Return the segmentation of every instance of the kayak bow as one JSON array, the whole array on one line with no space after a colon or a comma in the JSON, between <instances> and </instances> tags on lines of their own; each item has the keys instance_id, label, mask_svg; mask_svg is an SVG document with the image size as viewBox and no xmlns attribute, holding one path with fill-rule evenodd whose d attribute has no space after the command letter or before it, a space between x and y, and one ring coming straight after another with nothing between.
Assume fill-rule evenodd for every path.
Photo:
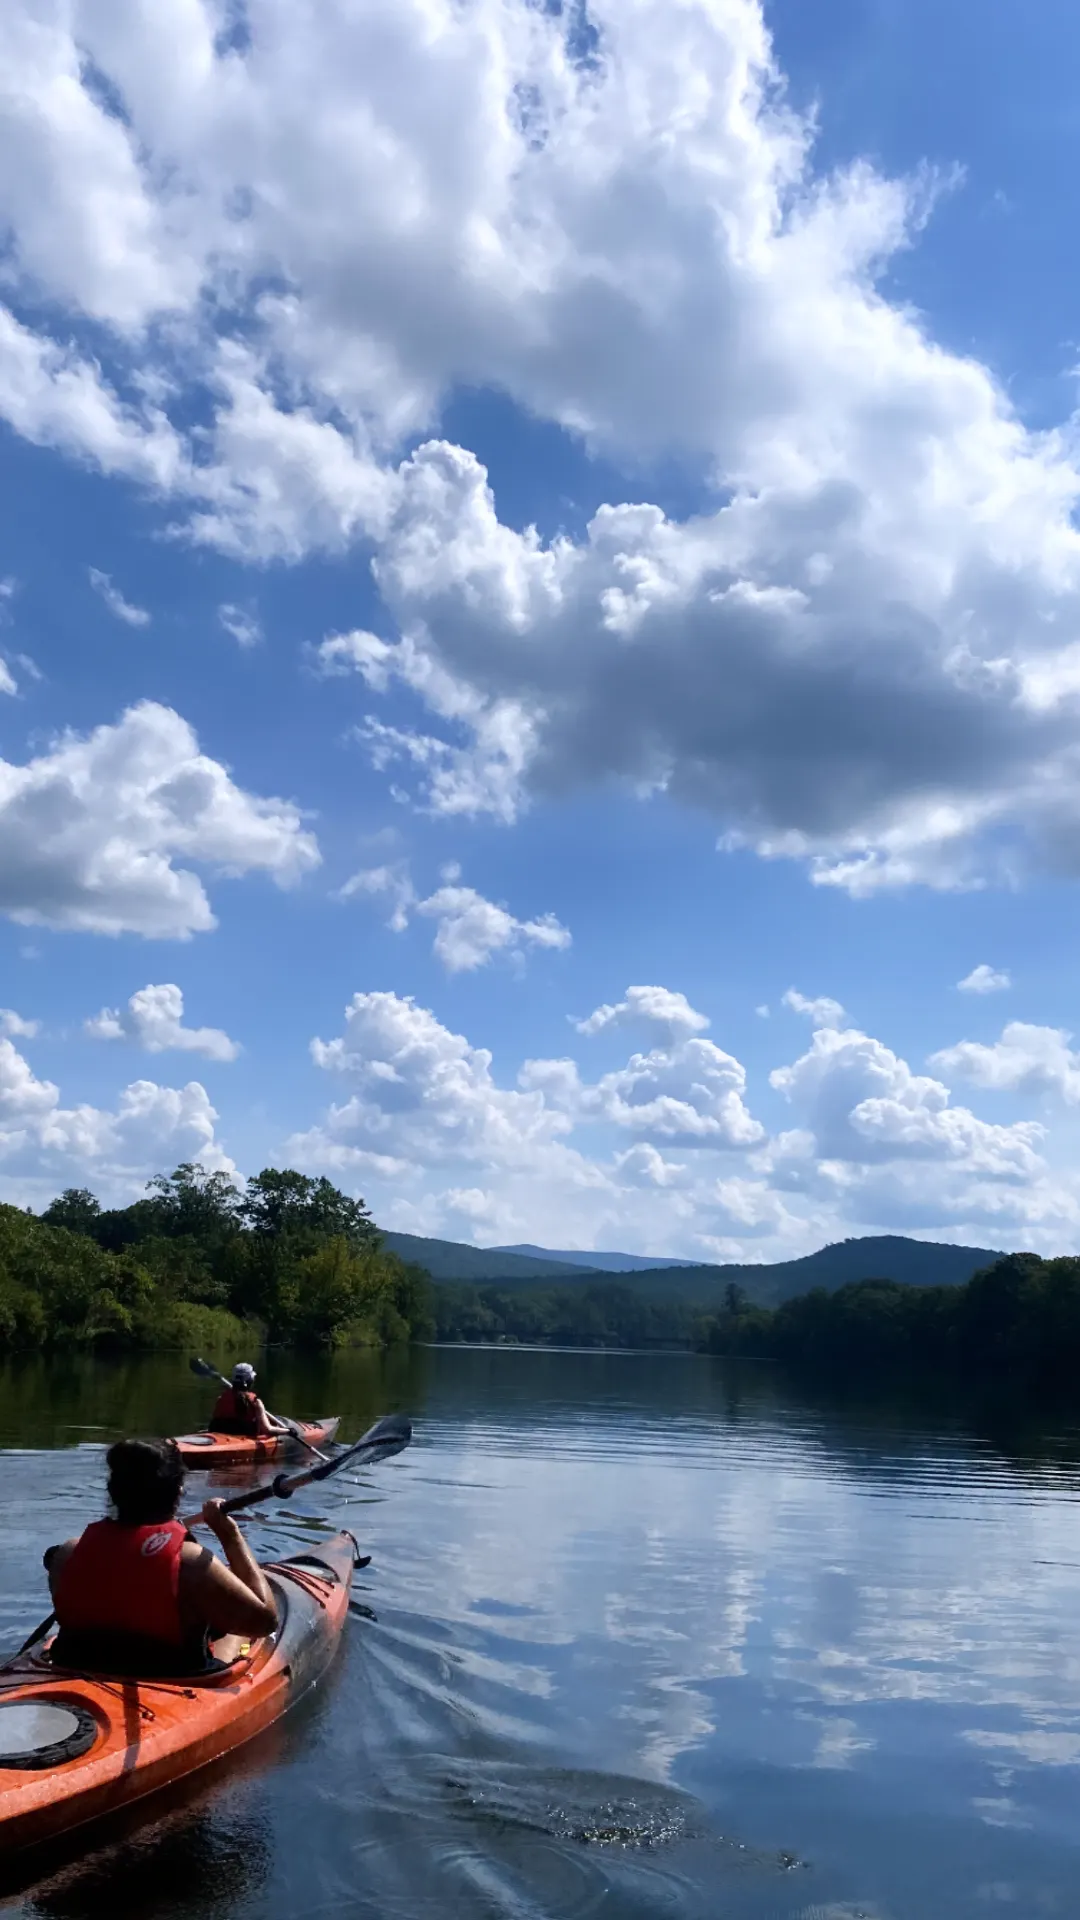
<instances>
[{"instance_id":1,"label":"kayak bow","mask_svg":"<svg viewBox=\"0 0 1080 1920\"><path fill-rule=\"evenodd\" d=\"M141 1681L85 1675L53 1668L47 1649L18 1656L0 1676L0 1856L5 1857L101 1819L187 1777L263 1732L320 1679L337 1650L348 1606L356 1542L343 1531L286 1561L265 1564L279 1606L279 1629L221 1671L177 1680Z\"/></svg>"},{"instance_id":2,"label":"kayak bow","mask_svg":"<svg viewBox=\"0 0 1080 1920\"><path fill-rule=\"evenodd\" d=\"M262 1464L286 1457L297 1445L297 1436L316 1451L334 1440L339 1424L339 1417L329 1417L320 1420L295 1422L296 1436L287 1432L256 1437L221 1433L210 1430L175 1437L184 1465L187 1470L209 1470Z\"/></svg>"}]
</instances>

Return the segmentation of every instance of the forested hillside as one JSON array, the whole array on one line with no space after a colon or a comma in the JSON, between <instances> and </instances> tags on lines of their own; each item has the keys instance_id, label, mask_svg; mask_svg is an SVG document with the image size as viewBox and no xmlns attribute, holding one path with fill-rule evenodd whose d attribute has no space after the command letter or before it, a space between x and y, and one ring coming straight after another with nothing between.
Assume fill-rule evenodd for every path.
<instances>
[{"instance_id":1,"label":"forested hillside","mask_svg":"<svg viewBox=\"0 0 1080 1920\"><path fill-rule=\"evenodd\" d=\"M238 1188L225 1176L188 1163L151 1182L146 1197L123 1209L105 1210L89 1190L68 1189L40 1215L0 1206L0 1348L202 1346L235 1349L263 1337L295 1345L381 1345L423 1337L433 1330L428 1276L386 1248L363 1202L349 1198L324 1179L312 1179L291 1170L266 1169Z\"/></svg>"},{"instance_id":2,"label":"forested hillside","mask_svg":"<svg viewBox=\"0 0 1080 1920\"><path fill-rule=\"evenodd\" d=\"M789 1300L772 1312L755 1307L734 1287L721 1312L704 1323L704 1346L713 1353L765 1357L840 1379L865 1383L884 1376L944 1375L976 1382L1080 1392L1080 1257L1040 1258L1028 1252L1002 1256L961 1287L913 1288L875 1279L852 1283L830 1294L818 1289Z\"/></svg>"},{"instance_id":3,"label":"forested hillside","mask_svg":"<svg viewBox=\"0 0 1080 1920\"><path fill-rule=\"evenodd\" d=\"M901 1236L869 1236L842 1241L795 1260L772 1264L678 1265L605 1274L592 1270L577 1271L564 1263L535 1261L537 1272L530 1271L524 1257L388 1233L385 1242L401 1251L407 1240L412 1258L426 1267L440 1286L470 1284L484 1289L486 1299L492 1285L502 1294L543 1287L573 1297L607 1282L655 1306L680 1304L703 1310L716 1309L733 1283L755 1304L771 1306L817 1287L832 1290L856 1280L881 1279L918 1287L960 1284L1001 1256L997 1250L918 1241ZM448 1302L439 1302L440 1316L451 1311ZM428 1248L435 1249L435 1258L426 1257ZM522 1270L509 1264L519 1258Z\"/></svg>"}]
</instances>

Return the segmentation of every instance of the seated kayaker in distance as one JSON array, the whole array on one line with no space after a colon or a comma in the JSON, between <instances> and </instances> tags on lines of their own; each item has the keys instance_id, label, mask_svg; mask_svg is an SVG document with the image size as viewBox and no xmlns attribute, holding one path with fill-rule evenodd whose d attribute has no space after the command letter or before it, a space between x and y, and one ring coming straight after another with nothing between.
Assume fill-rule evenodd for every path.
<instances>
[{"instance_id":1,"label":"seated kayaker in distance","mask_svg":"<svg viewBox=\"0 0 1080 1920\"><path fill-rule=\"evenodd\" d=\"M265 1636L277 1626L273 1591L233 1519L215 1499L204 1504L201 1518L223 1547L227 1566L193 1539L177 1515L185 1478L175 1441L124 1440L111 1447L107 1455L109 1497L115 1517L90 1524L79 1538L49 1549L44 1558L59 1629L52 1659L59 1665L144 1677L189 1674L204 1670L211 1660L230 1661L239 1653L241 1641Z\"/></svg>"},{"instance_id":2,"label":"seated kayaker in distance","mask_svg":"<svg viewBox=\"0 0 1080 1920\"><path fill-rule=\"evenodd\" d=\"M233 1369L232 1386L224 1388L217 1401L209 1422L210 1431L252 1437L266 1437L289 1431L284 1425L269 1415L254 1389L256 1377L254 1368L248 1363L239 1363Z\"/></svg>"}]
</instances>

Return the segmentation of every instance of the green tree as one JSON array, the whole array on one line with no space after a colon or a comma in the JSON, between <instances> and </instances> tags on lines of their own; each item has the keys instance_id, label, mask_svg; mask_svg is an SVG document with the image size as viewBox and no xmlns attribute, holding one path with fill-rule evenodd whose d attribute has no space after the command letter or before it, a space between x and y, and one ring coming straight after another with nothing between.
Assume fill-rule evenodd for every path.
<instances>
[{"instance_id":1,"label":"green tree","mask_svg":"<svg viewBox=\"0 0 1080 1920\"><path fill-rule=\"evenodd\" d=\"M101 1207L95 1195L87 1188L68 1188L45 1209L41 1217L46 1224L90 1237L96 1237L96 1227L101 1215Z\"/></svg>"},{"instance_id":2,"label":"green tree","mask_svg":"<svg viewBox=\"0 0 1080 1920\"><path fill-rule=\"evenodd\" d=\"M249 1179L238 1211L249 1231L267 1238L291 1237L297 1245L302 1237L315 1244L340 1235L355 1243L376 1246L380 1237L363 1200L348 1197L324 1177L312 1178L295 1171L269 1168Z\"/></svg>"},{"instance_id":3,"label":"green tree","mask_svg":"<svg viewBox=\"0 0 1080 1920\"><path fill-rule=\"evenodd\" d=\"M157 1216L159 1233L172 1237L186 1237L197 1241L208 1250L228 1240L238 1231L241 1196L232 1178L222 1171L208 1171L200 1163L182 1163L169 1176L158 1175L147 1185Z\"/></svg>"}]
</instances>

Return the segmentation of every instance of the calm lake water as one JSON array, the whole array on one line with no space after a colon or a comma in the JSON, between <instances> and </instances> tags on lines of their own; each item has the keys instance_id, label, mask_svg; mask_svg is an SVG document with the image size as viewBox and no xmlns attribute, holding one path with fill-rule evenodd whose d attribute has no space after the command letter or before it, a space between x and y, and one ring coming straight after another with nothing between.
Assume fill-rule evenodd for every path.
<instances>
[{"instance_id":1,"label":"calm lake water","mask_svg":"<svg viewBox=\"0 0 1080 1920\"><path fill-rule=\"evenodd\" d=\"M343 1656L323 1690L262 1748L45 1883L0 1901L2 1913L43 1920L352 1916L417 1920L959 1920L1077 1914L1080 1893L1080 1431L970 1425L898 1405L862 1411L803 1399L772 1372L686 1356L444 1350L306 1364L271 1355L264 1378L267 1401L294 1413L341 1412L350 1438L381 1411L404 1406L417 1420L413 1449L359 1481L273 1507L250 1529L256 1546L283 1551L318 1529L347 1524L374 1560L359 1576ZM40 1551L102 1510L103 1445L124 1431L180 1431L206 1417L208 1392L172 1357L128 1364L27 1362L0 1372L0 1498L4 1525L0 1647L16 1644L45 1610Z\"/></svg>"}]
</instances>

